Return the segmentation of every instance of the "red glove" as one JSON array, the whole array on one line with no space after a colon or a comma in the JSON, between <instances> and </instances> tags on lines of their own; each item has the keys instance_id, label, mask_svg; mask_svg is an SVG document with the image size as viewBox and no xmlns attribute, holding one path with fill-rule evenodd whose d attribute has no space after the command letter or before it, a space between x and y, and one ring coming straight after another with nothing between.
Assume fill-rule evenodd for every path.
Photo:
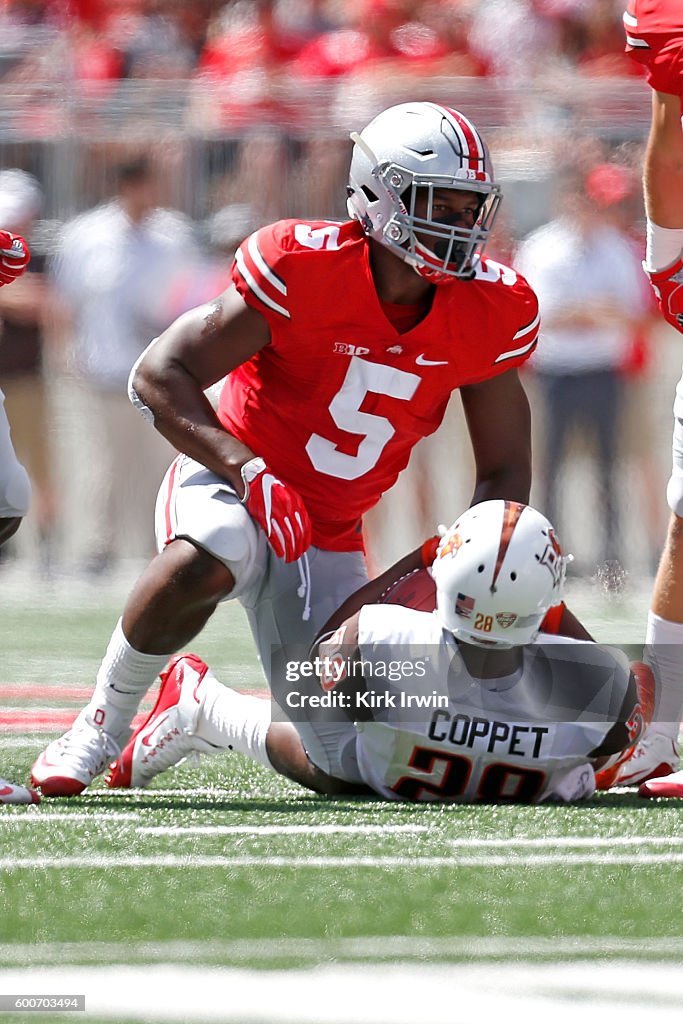
<instances>
[{"instance_id":1,"label":"red glove","mask_svg":"<svg viewBox=\"0 0 683 1024\"><path fill-rule=\"evenodd\" d=\"M30 260L30 252L26 241L21 237L0 229L0 286L11 283L23 273Z\"/></svg>"},{"instance_id":2,"label":"red glove","mask_svg":"<svg viewBox=\"0 0 683 1024\"><path fill-rule=\"evenodd\" d=\"M437 535L429 538L423 543L420 550L422 563L424 568L430 569L436 557L437 551L443 537Z\"/></svg>"},{"instance_id":3,"label":"red glove","mask_svg":"<svg viewBox=\"0 0 683 1024\"><path fill-rule=\"evenodd\" d=\"M299 494L276 477L259 456L245 463L240 470L246 488L242 502L264 531L276 555L288 562L296 560L307 550L311 543L312 527L306 508Z\"/></svg>"}]
</instances>

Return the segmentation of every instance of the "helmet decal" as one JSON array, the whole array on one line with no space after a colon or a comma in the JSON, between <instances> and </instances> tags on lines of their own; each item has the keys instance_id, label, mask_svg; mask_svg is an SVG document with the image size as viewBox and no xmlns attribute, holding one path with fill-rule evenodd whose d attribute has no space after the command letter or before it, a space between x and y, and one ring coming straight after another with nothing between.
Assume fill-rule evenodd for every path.
<instances>
[{"instance_id":1,"label":"helmet decal","mask_svg":"<svg viewBox=\"0 0 683 1024\"><path fill-rule=\"evenodd\" d=\"M517 614L509 612L502 612L496 614L495 618L497 623L503 628L506 629L512 626L516 622L518 617Z\"/></svg>"},{"instance_id":2,"label":"helmet decal","mask_svg":"<svg viewBox=\"0 0 683 1024\"><path fill-rule=\"evenodd\" d=\"M498 552L491 585L492 592L495 591L496 582L509 547L516 527L525 508L521 503L505 500L504 505L503 522Z\"/></svg>"},{"instance_id":3,"label":"helmet decal","mask_svg":"<svg viewBox=\"0 0 683 1024\"><path fill-rule=\"evenodd\" d=\"M448 556L453 557L456 555L463 543L462 536L457 532L453 532L439 549L439 557L444 558Z\"/></svg>"},{"instance_id":4,"label":"helmet decal","mask_svg":"<svg viewBox=\"0 0 683 1024\"><path fill-rule=\"evenodd\" d=\"M477 180L487 180L487 174L483 167L486 157L486 153L483 141L477 129L466 117L456 110L434 104L435 108L441 111L453 128L460 142L461 153L467 154L468 170L475 173Z\"/></svg>"},{"instance_id":5,"label":"helmet decal","mask_svg":"<svg viewBox=\"0 0 683 1024\"><path fill-rule=\"evenodd\" d=\"M455 607L456 613L464 618L470 618L475 608L475 599L464 594L458 593Z\"/></svg>"},{"instance_id":6,"label":"helmet decal","mask_svg":"<svg viewBox=\"0 0 683 1024\"><path fill-rule=\"evenodd\" d=\"M548 529L548 543L543 553L539 559L540 564L545 565L550 572L554 580L558 580L563 571L564 566L564 562L562 550L553 528Z\"/></svg>"}]
</instances>

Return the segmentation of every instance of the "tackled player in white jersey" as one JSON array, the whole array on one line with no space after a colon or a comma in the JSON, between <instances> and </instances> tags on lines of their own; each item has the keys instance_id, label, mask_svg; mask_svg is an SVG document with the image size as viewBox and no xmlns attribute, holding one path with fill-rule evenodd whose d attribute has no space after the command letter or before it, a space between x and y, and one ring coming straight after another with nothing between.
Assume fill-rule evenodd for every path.
<instances>
[{"instance_id":1,"label":"tackled player in white jersey","mask_svg":"<svg viewBox=\"0 0 683 1024\"><path fill-rule=\"evenodd\" d=\"M651 713L652 688L650 672L638 663L631 669L623 652L596 644L560 600L566 561L551 525L536 509L514 502L493 499L468 509L440 540L434 539L350 597L333 617L310 653L281 667L291 684L283 708L292 721L271 721L270 703L223 687L197 655L179 655L164 674L157 705L114 763L108 782L113 787L141 786L195 750L217 753L229 749L244 753L307 787L326 794L367 793L391 800L513 802L568 801L591 797L597 785L607 787L638 740Z\"/></svg>"}]
</instances>

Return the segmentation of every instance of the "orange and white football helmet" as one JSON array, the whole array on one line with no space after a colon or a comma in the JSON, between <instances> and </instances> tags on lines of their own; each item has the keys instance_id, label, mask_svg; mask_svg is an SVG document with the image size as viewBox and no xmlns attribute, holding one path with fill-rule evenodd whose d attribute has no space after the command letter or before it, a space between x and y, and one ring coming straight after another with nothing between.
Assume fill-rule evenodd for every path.
<instances>
[{"instance_id":1,"label":"orange and white football helmet","mask_svg":"<svg viewBox=\"0 0 683 1024\"><path fill-rule=\"evenodd\" d=\"M490 500L471 507L455 522L442 539L431 569L437 592L436 614L444 627L462 641L473 644L508 648L533 641L548 610L560 603L568 559L563 553L552 526L545 516L531 507L512 501Z\"/></svg>"}]
</instances>

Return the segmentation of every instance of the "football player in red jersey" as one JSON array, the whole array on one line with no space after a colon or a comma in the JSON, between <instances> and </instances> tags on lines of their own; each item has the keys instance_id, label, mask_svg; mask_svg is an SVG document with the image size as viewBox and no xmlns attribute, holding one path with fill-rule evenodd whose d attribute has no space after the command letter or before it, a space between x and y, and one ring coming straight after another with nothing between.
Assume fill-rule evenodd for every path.
<instances>
[{"instance_id":1,"label":"football player in red jersey","mask_svg":"<svg viewBox=\"0 0 683 1024\"><path fill-rule=\"evenodd\" d=\"M10 429L4 407L4 396L0 389L0 546L15 533L28 509L31 491L28 475L16 456L11 440ZM29 248L24 238L0 229L0 287L10 284L24 272L30 260ZM35 791L0 778L0 804L28 803L37 802L39 798Z\"/></svg>"},{"instance_id":2,"label":"football player in red jersey","mask_svg":"<svg viewBox=\"0 0 683 1024\"><path fill-rule=\"evenodd\" d=\"M629 51L647 67L647 79L652 88L652 117L644 164L643 187L647 219L647 245L645 267L666 320L683 334L683 134L681 123L683 88L683 8L678 0L632 0L624 17ZM648 659L657 680L657 706L652 725L617 778L617 785L637 785L642 796L683 796L683 773L679 772L678 734L683 710L683 377L677 386L674 407L673 465L666 496L672 513L666 542L655 581L647 627Z\"/></svg>"},{"instance_id":3,"label":"football player in red jersey","mask_svg":"<svg viewBox=\"0 0 683 1024\"><path fill-rule=\"evenodd\" d=\"M278 222L254 232L238 249L232 270L234 286L211 303L181 316L143 354L130 376L131 401L180 452L160 489L156 521L159 552L133 589L100 668L93 697L66 735L50 744L32 767L34 781L48 796L77 794L118 754L140 700L171 655L200 632L220 601L238 597L246 611L266 675L276 693L279 679L270 677L271 652L310 642L332 611L367 578L363 554L362 518L405 467L416 441L437 429L452 391L460 388L476 462L474 501L502 497L527 501L530 484L529 407L516 371L536 345L539 321L536 295L515 271L482 257L500 199L487 148L475 125L458 112L431 102L401 104L378 115L354 140L348 191L349 222ZM227 374L216 413L203 392ZM265 743L265 720L253 728L259 742Z\"/></svg>"}]
</instances>

